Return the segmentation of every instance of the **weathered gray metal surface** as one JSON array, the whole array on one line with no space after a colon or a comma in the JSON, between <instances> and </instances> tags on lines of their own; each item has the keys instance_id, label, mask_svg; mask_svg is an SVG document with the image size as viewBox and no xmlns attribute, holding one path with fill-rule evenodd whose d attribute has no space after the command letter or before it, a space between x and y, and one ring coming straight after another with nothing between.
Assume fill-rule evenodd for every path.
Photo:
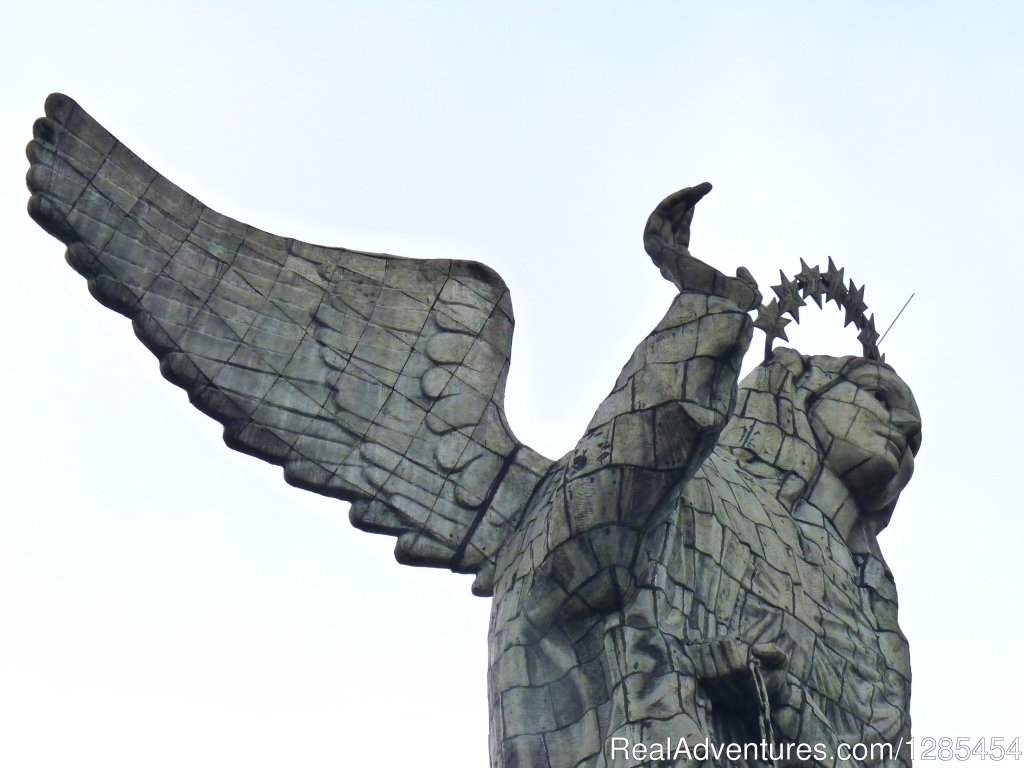
<instances>
[{"instance_id":1,"label":"weathered gray metal surface","mask_svg":"<svg viewBox=\"0 0 1024 768\"><path fill-rule=\"evenodd\" d=\"M694 206L711 185L684 189L662 202L648 221L643 244L655 263L680 290L661 323L641 342L574 450L552 463L515 439L502 407L514 323L508 290L496 272L474 262L417 260L310 245L257 230L212 211L159 175L66 96L53 95L29 145L30 215L68 247L67 257L100 302L132 318L137 336L158 356L165 377L187 390L194 405L224 424L228 445L283 466L289 483L352 502L352 522L362 529L396 535L399 561L475 573L474 592L494 596L490 637L491 761L494 766L652 765L665 742L757 743L769 732L782 744L893 743L909 735L910 656L896 616L896 590L876 542L911 474L920 439L920 418L912 393L878 354L874 324L864 315L863 288L843 286L842 270L810 268L776 286L778 299L765 306L749 272L730 277L692 257L687 247ZM860 331L866 357L808 357L770 344L809 296L819 303L822 293L842 306ZM754 308L768 337L765 362L738 386L740 365L752 337Z\"/></svg>"}]
</instances>

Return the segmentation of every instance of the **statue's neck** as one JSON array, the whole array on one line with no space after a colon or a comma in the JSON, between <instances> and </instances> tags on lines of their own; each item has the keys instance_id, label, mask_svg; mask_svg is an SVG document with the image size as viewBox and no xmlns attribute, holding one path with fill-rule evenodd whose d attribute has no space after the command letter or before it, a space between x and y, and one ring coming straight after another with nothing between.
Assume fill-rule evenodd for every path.
<instances>
[{"instance_id":1,"label":"statue's neck","mask_svg":"<svg viewBox=\"0 0 1024 768\"><path fill-rule=\"evenodd\" d=\"M861 509L844 483L833 472L823 467L821 472L813 484L804 500L820 512L825 519L831 521L841 539L849 544L862 514Z\"/></svg>"}]
</instances>

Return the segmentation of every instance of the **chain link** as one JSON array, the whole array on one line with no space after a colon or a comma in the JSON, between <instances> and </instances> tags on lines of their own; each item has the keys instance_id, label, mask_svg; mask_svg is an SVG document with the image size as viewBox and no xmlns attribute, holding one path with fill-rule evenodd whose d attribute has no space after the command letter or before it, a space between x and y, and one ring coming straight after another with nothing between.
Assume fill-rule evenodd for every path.
<instances>
[{"instance_id":1,"label":"chain link","mask_svg":"<svg viewBox=\"0 0 1024 768\"><path fill-rule=\"evenodd\" d=\"M771 712L767 689L761 670L761 664L759 658L753 657L748 662L758 700L760 734L762 739L762 743L770 747L775 741L773 726L771 720ZM769 764L774 768L776 764L774 760L770 760Z\"/></svg>"}]
</instances>

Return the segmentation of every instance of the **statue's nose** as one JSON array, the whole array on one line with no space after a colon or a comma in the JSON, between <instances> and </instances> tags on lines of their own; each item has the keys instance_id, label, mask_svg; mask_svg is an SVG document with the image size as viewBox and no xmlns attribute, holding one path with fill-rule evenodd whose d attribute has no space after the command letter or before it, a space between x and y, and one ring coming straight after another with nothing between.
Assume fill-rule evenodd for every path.
<instances>
[{"instance_id":1,"label":"statue's nose","mask_svg":"<svg viewBox=\"0 0 1024 768\"><path fill-rule=\"evenodd\" d=\"M907 409L899 408L894 408L891 414L892 423L906 438L908 446L914 455L917 454L921 444L921 422L920 418Z\"/></svg>"}]
</instances>

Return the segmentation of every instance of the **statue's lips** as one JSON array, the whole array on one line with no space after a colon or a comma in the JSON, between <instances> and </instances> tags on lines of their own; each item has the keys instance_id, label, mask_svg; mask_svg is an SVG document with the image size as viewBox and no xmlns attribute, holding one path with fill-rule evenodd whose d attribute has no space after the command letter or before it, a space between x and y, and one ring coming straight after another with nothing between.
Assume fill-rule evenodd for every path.
<instances>
[{"instance_id":1,"label":"statue's lips","mask_svg":"<svg viewBox=\"0 0 1024 768\"><path fill-rule=\"evenodd\" d=\"M906 438L901 433L888 430L879 430L877 433L886 440L891 451L898 460L902 460L907 449Z\"/></svg>"}]
</instances>

